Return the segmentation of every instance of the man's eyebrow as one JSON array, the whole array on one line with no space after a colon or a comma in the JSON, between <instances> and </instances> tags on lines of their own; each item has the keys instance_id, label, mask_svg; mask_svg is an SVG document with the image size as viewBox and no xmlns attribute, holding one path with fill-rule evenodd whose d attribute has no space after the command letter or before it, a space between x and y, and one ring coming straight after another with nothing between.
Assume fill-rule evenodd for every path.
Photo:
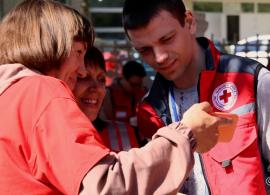
<instances>
[{"instance_id":1,"label":"man's eyebrow","mask_svg":"<svg viewBox=\"0 0 270 195\"><path fill-rule=\"evenodd\" d=\"M133 47L137 50L144 49L144 48L148 48L150 46L139 46L137 47Z\"/></svg>"},{"instance_id":2,"label":"man's eyebrow","mask_svg":"<svg viewBox=\"0 0 270 195\"><path fill-rule=\"evenodd\" d=\"M158 40L162 40L161 41L164 39L168 39L166 38L173 36L175 33L175 31L173 30L169 32L165 35L163 36Z\"/></svg>"}]
</instances>

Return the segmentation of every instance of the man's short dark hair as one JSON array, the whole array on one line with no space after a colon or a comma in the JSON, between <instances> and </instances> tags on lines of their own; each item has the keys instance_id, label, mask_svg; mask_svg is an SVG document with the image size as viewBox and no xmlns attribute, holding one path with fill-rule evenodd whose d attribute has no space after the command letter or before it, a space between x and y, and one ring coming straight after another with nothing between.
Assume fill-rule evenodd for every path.
<instances>
[{"instance_id":1,"label":"man's short dark hair","mask_svg":"<svg viewBox=\"0 0 270 195\"><path fill-rule=\"evenodd\" d=\"M184 26L185 13L186 11L185 6L182 1L183 0L125 0L123 9L123 13L122 17L123 21L123 26L125 30L125 31L139 28L144 27L149 23L154 16L158 15L161 10L165 10L169 12L177 19L178 19L181 25Z\"/></svg>"},{"instance_id":2,"label":"man's short dark hair","mask_svg":"<svg viewBox=\"0 0 270 195\"><path fill-rule=\"evenodd\" d=\"M123 75L125 79L128 79L133 76L137 76L142 78L146 76L146 72L143 65L140 63L136 61L128 61L123 67Z\"/></svg>"}]
</instances>

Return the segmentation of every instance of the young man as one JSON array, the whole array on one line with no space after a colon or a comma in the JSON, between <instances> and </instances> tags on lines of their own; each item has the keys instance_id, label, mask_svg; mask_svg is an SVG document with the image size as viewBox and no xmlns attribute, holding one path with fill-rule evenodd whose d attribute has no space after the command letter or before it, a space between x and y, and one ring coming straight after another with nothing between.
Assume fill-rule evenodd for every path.
<instances>
[{"instance_id":1,"label":"young man","mask_svg":"<svg viewBox=\"0 0 270 195\"><path fill-rule=\"evenodd\" d=\"M155 80L148 94L138 108L138 125L141 133L150 138L158 128L169 124L173 121L181 120L185 110L195 103L203 101L207 101L211 103L216 111L234 113L239 116L239 121L232 140L228 143L219 143L208 153L201 155L195 154L195 168L181 191L188 194L212 194L223 195L230 194L263 195L267 193L267 183L269 179L267 175L270 157L269 149L270 139L270 131L269 114L270 102L265 100L270 96L270 92L266 89L270 84L270 73L257 62L250 59L220 53L207 38L195 38L196 27L195 20L191 12L186 10L181 0L126 0L123 9L123 24L127 35L133 45L140 54L143 60L153 67L157 72Z\"/></svg>"}]
</instances>

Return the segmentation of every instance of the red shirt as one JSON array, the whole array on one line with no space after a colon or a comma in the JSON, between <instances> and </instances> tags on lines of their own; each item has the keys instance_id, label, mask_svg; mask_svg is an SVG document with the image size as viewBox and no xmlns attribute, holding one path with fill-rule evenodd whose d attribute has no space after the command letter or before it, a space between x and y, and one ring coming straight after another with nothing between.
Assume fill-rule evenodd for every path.
<instances>
[{"instance_id":1,"label":"red shirt","mask_svg":"<svg viewBox=\"0 0 270 195\"><path fill-rule=\"evenodd\" d=\"M61 193L68 194L78 194L81 181L87 172L102 158L109 152L107 148L102 145L98 134L87 118L79 109L68 87L63 83L55 78L43 76L32 76L23 78L8 88L0 97L0 194L57 194Z\"/></svg>"}]
</instances>

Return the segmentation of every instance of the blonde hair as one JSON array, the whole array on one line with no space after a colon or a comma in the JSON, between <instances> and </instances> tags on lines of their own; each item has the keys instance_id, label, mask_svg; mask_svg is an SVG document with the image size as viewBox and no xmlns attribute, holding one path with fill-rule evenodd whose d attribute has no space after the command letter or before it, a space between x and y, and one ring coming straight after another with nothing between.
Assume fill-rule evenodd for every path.
<instances>
[{"instance_id":1,"label":"blonde hair","mask_svg":"<svg viewBox=\"0 0 270 195\"><path fill-rule=\"evenodd\" d=\"M81 41L86 42L89 47L93 46L94 34L92 24L77 11L76 10L65 5L51 0L25 0L7 14L0 24L0 64L16 63L20 63L30 68L35 69L43 73L55 68L59 68L64 59L68 56L73 41Z\"/></svg>"}]
</instances>

